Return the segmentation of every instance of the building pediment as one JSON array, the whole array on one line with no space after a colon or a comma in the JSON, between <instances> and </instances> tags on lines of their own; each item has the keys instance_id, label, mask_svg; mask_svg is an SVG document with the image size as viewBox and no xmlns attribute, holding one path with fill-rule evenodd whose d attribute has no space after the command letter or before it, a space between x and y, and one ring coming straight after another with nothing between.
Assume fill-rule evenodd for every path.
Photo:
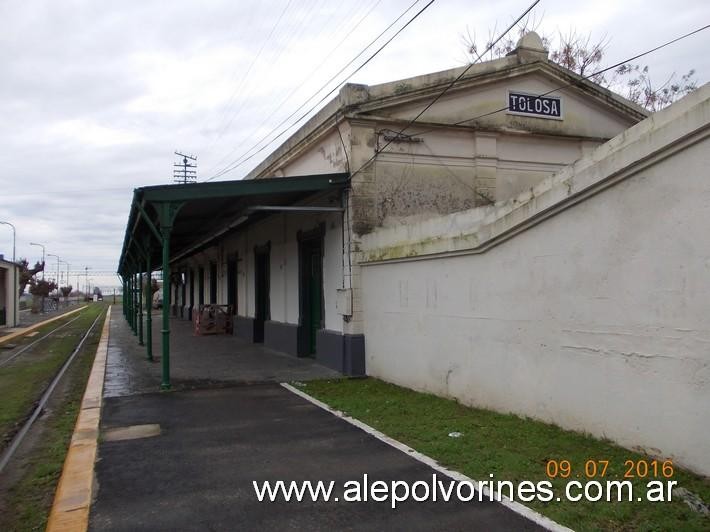
<instances>
[{"instance_id":1,"label":"building pediment","mask_svg":"<svg viewBox=\"0 0 710 532\"><path fill-rule=\"evenodd\" d=\"M547 61L519 64L514 63L510 57L485 64L485 69L471 69L472 75L468 73L447 90L441 98L416 120L420 123L430 125L458 125L477 129L573 136L608 139L641 120L647 114L642 108L595 84L581 79L572 73ZM462 69L455 70L369 87L364 95L362 86L358 86L360 101L349 106L348 116L353 119L379 120L406 123L412 120L461 73Z\"/></svg>"}]
</instances>

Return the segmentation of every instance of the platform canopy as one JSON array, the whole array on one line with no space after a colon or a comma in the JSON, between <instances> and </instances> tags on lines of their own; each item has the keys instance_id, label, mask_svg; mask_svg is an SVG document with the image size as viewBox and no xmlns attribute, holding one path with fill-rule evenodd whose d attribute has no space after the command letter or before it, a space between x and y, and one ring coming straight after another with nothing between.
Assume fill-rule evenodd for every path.
<instances>
[{"instance_id":1,"label":"platform canopy","mask_svg":"<svg viewBox=\"0 0 710 532\"><path fill-rule=\"evenodd\" d=\"M119 263L118 272L122 276L146 270L144 263L149 261L152 269L160 269L163 261L163 245L165 236L169 236L169 254L171 262L208 246L210 242L232 230L240 228L269 212L267 207L295 205L316 193L343 188L349 176L345 173L217 182L151 186L135 188Z\"/></svg>"},{"instance_id":2,"label":"platform canopy","mask_svg":"<svg viewBox=\"0 0 710 532\"><path fill-rule=\"evenodd\" d=\"M341 204L333 205L304 205L304 200L316 197L320 194L340 190L345 187L349 179L349 173L309 175L282 178L267 178L222 182L151 186L135 188L117 273L123 278L123 312L141 346L145 344L148 358L152 361L152 285L144 279L155 269L163 269L162 349L162 389L170 388L170 339L169 307L170 303L169 272L171 263L198 252L211 245L220 238L274 212L285 211L321 212L342 210ZM146 308L146 342L143 336L143 312Z\"/></svg>"}]
</instances>

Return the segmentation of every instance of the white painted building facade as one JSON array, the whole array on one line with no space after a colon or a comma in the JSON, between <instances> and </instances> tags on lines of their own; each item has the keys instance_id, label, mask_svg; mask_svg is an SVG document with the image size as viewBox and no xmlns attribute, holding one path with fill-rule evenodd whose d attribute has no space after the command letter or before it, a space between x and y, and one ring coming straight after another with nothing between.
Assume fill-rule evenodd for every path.
<instances>
[{"instance_id":1,"label":"white painted building facade","mask_svg":"<svg viewBox=\"0 0 710 532\"><path fill-rule=\"evenodd\" d=\"M236 307L235 334L296 355L314 354L321 362L349 374L365 374L366 320L360 263L363 237L379 229L407 225L441 215L494 204L528 189L645 117L644 110L550 62L538 36L529 33L510 56L484 63L374 86L346 85L335 98L247 176L251 180L346 172L350 174L342 193L330 193L301 203L343 209L343 212L301 213L281 212L247 225L196 254L174 262L174 269L183 273L184 285L176 288L176 312L187 318L200 302L231 303ZM306 347L303 325L311 316L312 305L303 305L303 238L319 243L322 285L317 340ZM550 93L547 97L557 108L559 116L538 115L506 109L512 96ZM262 331L253 328L263 302L257 287L262 253L268 253L268 311ZM417 113L465 70L464 75L414 125L399 133ZM204 271L203 296L200 300L199 271ZM217 281L210 287L211 272Z\"/></svg>"},{"instance_id":2,"label":"white painted building facade","mask_svg":"<svg viewBox=\"0 0 710 532\"><path fill-rule=\"evenodd\" d=\"M611 140L580 161L506 202L374 232L363 237L361 258L368 374L411 388L456 398L466 404L528 416L614 440L624 446L668 459L706 475L710 474L710 285L710 242L705 234L710 218L710 84Z\"/></svg>"},{"instance_id":3,"label":"white painted building facade","mask_svg":"<svg viewBox=\"0 0 710 532\"><path fill-rule=\"evenodd\" d=\"M710 474L707 449L710 423L709 329L703 318L710 312L710 251L703 233L710 213L710 189L707 181L710 88L704 87L670 108L645 120L646 113L631 103L549 62L537 36L527 35L510 56L473 67L413 126L408 122L462 72L462 68L376 86L350 85L247 176L260 180L347 172L350 178L279 210L242 215L226 235L171 264L180 282L174 289L174 313L189 319L199 303L232 304L235 315L234 335L298 356L311 356L346 374L369 374L397 384L455 398L467 404L528 416L598 435L675 461L701 473ZM550 97L546 101L528 98L530 94Z\"/></svg>"},{"instance_id":4,"label":"white painted building facade","mask_svg":"<svg viewBox=\"0 0 710 532\"><path fill-rule=\"evenodd\" d=\"M0 254L0 328L9 327L14 327L18 323L19 301L19 290L17 285L19 277L19 269L15 263L5 260Z\"/></svg>"}]
</instances>

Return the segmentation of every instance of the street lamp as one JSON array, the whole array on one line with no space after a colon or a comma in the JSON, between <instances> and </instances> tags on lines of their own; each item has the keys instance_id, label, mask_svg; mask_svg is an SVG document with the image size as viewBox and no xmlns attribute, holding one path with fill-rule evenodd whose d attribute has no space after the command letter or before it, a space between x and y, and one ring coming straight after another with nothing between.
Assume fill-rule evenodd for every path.
<instances>
[{"instance_id":1,"label":"street lamp","mask_svg":"<svg viewBox=\"0 0 710 532\"><path fill-rule=\"evenodd\" d=\"M68 287L69 285L69 269L70 265L67 261L61 260L60 262L67 265L66 285L64 286ZM65 295L65 303L68 305L69 296L68 293L66 297ZM61 296L61 289L59 295ZM61 281L60 284L61 286Z\"/></svg>"},{"instance_id":2,"label":"street lamp","mask_svg":"<svg viewBox=\"0 0 710 532\"><path fill-rule=\"evenodd\" d=\"M56 257L57 259L57 276L56 280L57 286L57 292L59 295L59 268L60 258L58 255L52 254L47 254L47 256Z\"/></svg>"},{"instance_id":3,"label":"street lamp","mask_svg":"<svg viewBox=\"0 0 710 532\"><path fill-rule=\"evenodd\" d=\"M43 244L30 242L30 245L35 246L41 247L43 251L42 252L42 263L43 267L42 272L42 280L44 280L45 272L44 273L45 265L45 247Z\"/></svg>"},{"instance_id":4,"label":"street lamp","mask_svg":"<svg viewBox=\"0 0 710 532\"><path fill-rule=\"evenodd\" d=\"M4 221L0 221L0 224L7 225L11 227L13 232L13 256L12 260L13 264L14 291L12 295L13 295L14 321L13 325L15 328L18 324L17 302L19 294L19 289L17 277L16 250L16 228L12 223Z\"/></svg>"}]
</instances>

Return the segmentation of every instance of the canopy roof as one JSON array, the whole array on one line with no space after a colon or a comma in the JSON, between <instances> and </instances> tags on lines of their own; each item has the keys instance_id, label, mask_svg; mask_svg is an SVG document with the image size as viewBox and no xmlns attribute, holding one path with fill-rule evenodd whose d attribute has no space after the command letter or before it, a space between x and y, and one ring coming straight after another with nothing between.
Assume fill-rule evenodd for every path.
<instances>
[{"instance_id":1,"label":"canopy roof","mask_svg":"<svg viewBox=\"0 0 710 532\"><path fill-rule=\"evenodd\" d=\"M264 214L260 211L252 212L255 207L284 206L293 205L317 193L344 187L349 177L348 173L309 175L281 178L253 179L207 183L149 186L135 189L132 202L117 273L124 275L145 271L146 260L150 261L151 269L158 269L164 262L163 249L166 242L170 261L199 251L215 239Z\"/></svg>"}]
</instances>

